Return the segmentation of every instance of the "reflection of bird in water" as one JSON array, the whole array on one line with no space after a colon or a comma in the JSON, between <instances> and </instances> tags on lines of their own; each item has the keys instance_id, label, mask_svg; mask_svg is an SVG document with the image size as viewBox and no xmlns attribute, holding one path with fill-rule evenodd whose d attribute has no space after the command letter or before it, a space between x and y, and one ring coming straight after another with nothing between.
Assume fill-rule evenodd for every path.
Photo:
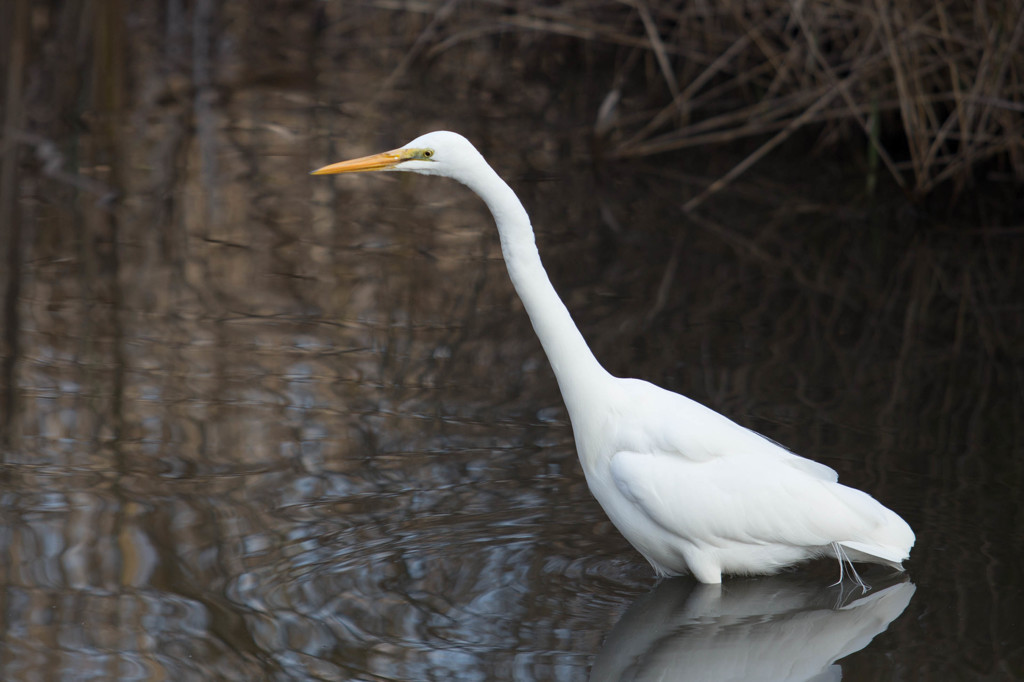
<instances>
[{"instance_id":1,"label":"reflection of bird in water","mask_svg":"<svg viewBox=\"0 0 1024 682\"><path fill-rule=\"evenodd\" d=\"M792 574L730 582L724 586L699 585L683 580L667 580L632 605L614 627L592 665L590 682L634 680L725 680L818 681L842 679L842 669L833 662L865 647L906 609L916 589L910 581L887 586L842 606L835 606L835 593Z\"/></svg>"},{"instance_id":2,"label":"reflection of bird in water","mask_svg":"<svg viewBox=\"0 0 1024 682\"><path fill-rule=\"evenodd\" d=\"M465 138L450 132L435 132L422 136L399 149L320 168L314 175L377 170L404 171L450 177L468 186L486 202L496 221L507 269L551 364L570 416L580 458L590 489L617 528L644 555L660 576L690 573L704 583L719 583L723 573L764 574L819 555L838 558L841 569L852 561L876 562L900 568L916 537L900 517L863 492L839 484L834 470L796 455L693 400L639 380L613 377L599 365L551 284L539 257L529 217L514 193Z\"/></svg>"}]
</instances>

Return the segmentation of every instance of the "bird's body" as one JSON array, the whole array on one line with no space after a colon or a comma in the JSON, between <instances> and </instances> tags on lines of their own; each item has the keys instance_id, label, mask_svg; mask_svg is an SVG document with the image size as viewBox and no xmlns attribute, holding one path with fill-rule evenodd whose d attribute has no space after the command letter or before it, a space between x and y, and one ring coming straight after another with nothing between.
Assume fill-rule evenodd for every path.
<instances>
[{"instance_id":1,"label":"bird's body","mask_svg":"<svg viewBox=\"0 0 1024 682\"><path fill-rule=\"evenodd\" d=\"M901 566L916 538L906 522L866 493L839 484L833 469L797 455L695 401L640 380L612 377L596 360L550 282L540 260L529 217L512 190L464 137L444 131L424 135L398 150L324 167L315 173L324 174L373 170L402 170L450 177L468 186L484 200L495 218L508 271L555 373L573 427L578 453L590 490L619 531L644 555L659 575L692 574L703 583L719 583L723 574L764 574L817 556Z\"/></svg>"},{"instance_id":2,"label":"bird's body","mask_svg":"<svg viewBox=\"0 0 1024 682\"><path fill-rule=\"evenodd\" d=\"M570 411L580 457L589 487L617 528L648 560L660 576L690 572L702 582L719 583L722 574L769 574L789 565L818 556L837 556L836 543L849 558L898 565L906 556L914 538L906 522L865 493L837 483L837 474L826 466L798 456L696 402L646 382L609 376L600 406L579 405L588 415L576 417L580 409Z\"/></svg>"}]
</instances>

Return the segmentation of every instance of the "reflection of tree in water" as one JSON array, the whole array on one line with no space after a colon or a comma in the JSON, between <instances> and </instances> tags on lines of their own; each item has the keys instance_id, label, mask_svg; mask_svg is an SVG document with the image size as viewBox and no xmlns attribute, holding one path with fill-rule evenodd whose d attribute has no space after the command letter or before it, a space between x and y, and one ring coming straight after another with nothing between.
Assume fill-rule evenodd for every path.
<instances>
[{"instance_id":1,"label":"reflection of tree in water","mask_svg":"<svg viewBox=\"0 0 1024 682\"><path fill-rule=\"evenodd\" d=\"M431 18L316 3L257 12L231 2L215 9L203 51L200 12L137 8L125 15L73 4L62 10L33 9L24 55L24 87L4 110L22 112L17 153L5 156L3 247L4 517L5 640L13 659L37 671L166 669L251 677L274 665L398 675L450 668L498 677L518 664L539 680L582 671L622 607L649 584L640 561L608 526L581 479L555 384L507 281L485 209L462 189L386 178L339 186L307 184L306 171L335 156L387 147L434 127L456 127L474 138L518 191L534 218L545 263L599 358L614 372L647 378L696 398L830 466L906 515L922 538L909 567L922 592L959 595L954 606L917 619L933 646L914 669L959 670L965 659L989 670L1007 659L1005 631L1021 603L1008 574L1024 552L1012 528L1021 465L1007 456L1019 441L1021 317L1016 313L1021 242L981 199L975 231L939 228L930 217L899 214L880 188L878 205L861 208L860 179L822 169L820 185L774 158L685 218L678 206L733 163L704 153L660 166L600 164L596 176L582 163L588 138L568 132L602 87L564 88L565 41L546 58L498 59L541 37L517 35L421 53L389 91L377 92ZM896 623L890 635L912 654L922 637Z\"/></svg>"}]
</instances>

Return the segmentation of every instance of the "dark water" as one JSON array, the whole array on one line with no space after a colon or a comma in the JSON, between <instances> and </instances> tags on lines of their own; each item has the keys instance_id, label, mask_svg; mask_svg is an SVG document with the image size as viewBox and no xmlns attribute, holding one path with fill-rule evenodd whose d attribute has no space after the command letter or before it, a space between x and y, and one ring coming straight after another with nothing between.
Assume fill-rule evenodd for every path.
<instances>
[{"instance_id":1,"label":"dark water","mask_svg":"<svg viewBox=\"0 0 1024 682\"><path fill-rule=\"evenodd\" d=\"M802 153L766 164L690 218L678 206L729 163L710 155L626 165L591 164L588 137L569 124L583 95L560 89L550 74L469 43L434 56L427 69L395 72L417 32L395 34L395 13L327 4L257 15L237 5L203 3L107 15L105 5L50 13L38 8L13 29L8 60L6 120L18 143L3 159L2 465L0 469L0 668L5 679L701 680L734 679L1019 679L1024 677L1022 373L1024 233L981 199L972 224L948 224L895 200L864 198L858 173ZM836 566L823 562L774 578L729 580L719 589L679 579L657 585L648 566L612 528L586 489L556 384L504 272L492 224L479 200L449 181L405 176L312 178L306 172L327 162L390 148L434 127L465 131L511 182L533 216L545 265L596 353L609 369L677 389L840 471L843 482L866 490L906 518L919 537L903 578L867 567L868 595L833 587ZM482 95L502 78L515 86L505 100Z\"/></svg>"}]
</instances>

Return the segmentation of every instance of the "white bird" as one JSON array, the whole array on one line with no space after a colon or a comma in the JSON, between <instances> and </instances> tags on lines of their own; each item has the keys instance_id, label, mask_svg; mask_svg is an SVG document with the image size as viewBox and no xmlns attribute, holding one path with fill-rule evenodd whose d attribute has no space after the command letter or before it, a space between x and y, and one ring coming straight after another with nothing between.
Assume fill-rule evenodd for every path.
<instances>
[{"instance_id":1,"label":"white bird","mask_svg":"<svg viewBox=\"0 0 1024 682\"><path fill-rule=\"evenodd\" d=\"M850 561L881 563L901 570L916 537L903 519L864 492L838 484L835 470L799 456L693 400L641 380L612 376L598 363L549 280L538 253L529 216L511 188L497 174L468 140L454 132L430 132L395 150L330 165L312 172L317 175L366 171L404 171L452 178L472 189L487 205L495 220L508 273L551 364L569 414L582 467L590 489L615 526L650 563L659 576L688 574L705 583L720 583L723 574L768 574L810 558L827 556L839 559L841 583L845 562L862 588Z\"/></svg>"}]
</instances>

